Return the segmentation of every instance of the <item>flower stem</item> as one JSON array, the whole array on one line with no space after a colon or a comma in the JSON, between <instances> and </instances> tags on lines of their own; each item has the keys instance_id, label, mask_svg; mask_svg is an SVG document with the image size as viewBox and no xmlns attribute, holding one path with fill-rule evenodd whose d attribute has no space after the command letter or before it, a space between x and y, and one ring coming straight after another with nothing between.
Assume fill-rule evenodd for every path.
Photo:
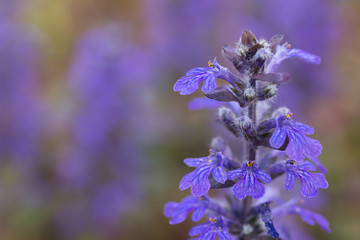
<instances>
[{"instance_id":1,"label":"flower stem","mask_svg":"<svg viewBox=\"0 0 360 240\"><path fill-rule=\"evenodd\" d=\"M240 219L241 224L245 223L246 217L251 206L252 198L248 195L243 201L242 206L242 210L241 214ZM247 156L249 161L255 161L256 159L256 149L253 144L252 142L248 141L246 146ZM248 110L248 116L251 120L253 126L256 126L256 100L254 100L254 102L249 105ZM256 83L255 79L250 79L250 84L252 88L256 89Z\"/></svg>"}]
</instances>

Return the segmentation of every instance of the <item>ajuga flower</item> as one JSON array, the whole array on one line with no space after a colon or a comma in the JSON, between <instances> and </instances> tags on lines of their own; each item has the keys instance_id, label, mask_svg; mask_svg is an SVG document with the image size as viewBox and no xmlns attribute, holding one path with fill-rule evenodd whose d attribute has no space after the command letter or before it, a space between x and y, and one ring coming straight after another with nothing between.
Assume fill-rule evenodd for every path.
<instances>
[{"instance_id":1,"label":"ajuga flower","mask_svg":"<svg viewBox=\"0 0 360 240\"><path fill-rule=\"evenodd\" d=\"M211 62L210 60L208 63L208 67L199 68L195 68L187 72L186 75L179 79L174 86L173 91L180 91L180 95L187 95L192 93L196 91L199 87L199 82L204 81L202 88L202 92L209 92L213 91L216 87L216 78L219 78L228 81L229 83L234 84L237 78L233 74L228 71L228 69L223 67L218 64L216 58Z\"/></svg>"},{"instance_id":2,"label":"ajuga flower","mask_svg":"<svg viewBox=\"0 0 360 240\"><path fill-rule=\"evenodd\" d=\"M303 199L295 198L293 198L286 202L277 206L277 207L273 209L273 215L276 217L280 217L284 215L292 214L296 214L300 216L301 217L303 221L310 225L315 225L316 222L324 231L330 232L331 230L329 226L329 223L326 218L322 215L309 210L304 208L300 206L304 201Z\"/></svg>"},{"instance_id":3,"label":"ajuga flower","mask_svg":"<svg viewBox=\"0 0 360 240\"><path fill-rule=\"evenodd\" d=\"M287 191L291 190L294 186L297 178L299 178L301 183L301 193L306 197L314 197L318 192L318 188L322 188L326 189L328 186L328 184L323 173L312 173L308 171L315 171L316 169L311 163L307 161L301 162L297 162L293 160L286 161L285 168L286 175L285 184L285 188Z\"/></svg>"},{"instance_id":4,"label":"ajuga flower","mask_svg":"<svg viewBox=\"0 0 360 240\"><path fill-rule=\"evenodd\" d=\"M315 157L321 154L322 147L320 142L305 135L314 133L314 129L307 125L291 120L292 112L285 115L286 116L281 115L276 118L276 126L275 130L270 139L270 143L271 147L278 149L283 145L287 136L289 140L289 143L286 148L286 152L288 156L292 159L297 161L301 161L305 159L305 157Z\"/></svg>"},{"instance_id":5,"label":"ajuga flower","mask_svg":"<svg viewBox=\"0 0 360 240\"><path fill-rule=\"evenodd\" d=\"M202 197L189 196L185 198L179 203L173 202L169 202L165 205L164 210L164 215L167 217L171 218L170 223L171 224L177 224L184 221L189 213L193 210L192 219L195 222L200 220L203 216L209 202L208 198Z\"/></svg>"},{"instance_id":6,"label":"ajuga flower","mask_svg":"<svg viewBox=\"0 0 360 240\"><path fill-rule=\"evenodd\" d=\"M267 73L274 72L279 65L285 60L289 58L298 58L308 63L319 64L321 61L320 57L317 56L313 54L308 53L299 49L290 49L289 44L285 43L286 44L278 45L276 48L275 54L274 55L266 66L264 71Z\"/></svg>"},{"instance_id":7,"label":"ajuga flower","mask_svg":"<svg viewBox=\"0 0 360 240\"><path fill-rule=\"evenodd\" d=\"M265 183L271 183L271 176L258 168L256 162L245 162L241 168L228 172L228 179L233 180L238 178L242 179L233 186L233 191L235 196L240 199L247 197L245 196L250 196L256 199L264 195L265 191L264 186L257 180L259 180Z\"/></svg>"},{"instance_id":8,"label":"ajuga flower","mask_svg":"<svg viewBox=\"0 0 360 240\"><path fill-rule=\"evenodd\" d=\"M189 235L192 236L201 235L196 239L203 240L214 240L216 236L217 238L221 240L232 240L232 238L226 228L224 218L220 216L218 217L210 217L208 222L199 225L194 227L190 230Z\"/></svg>"},{"instance_id":9,"label":"ajuga flower","mask_svg":"<svg viewBox=\"0 0 360 240\"><path fill-rule=\"evenodd\" d=\"M197 169L184 176L180 183L180 190L190 188L193 195L204 198L209 189L232 188L232 191L223 191L226 200L217 205L214 201L206 201L206 206L193 196L185 199L180 203L169 202L165 207L165 215L171 218L170 223L182 222L193 209L193 220L197 220L207 213L215 214L216 218L211 216L209 221L193 228L190 232L190 236L200 235L196 239L207 240L216 238L221 240L240 239L288 239L287 229L280 228L278 233L273 222L273 215L268 200L281 202L280 191L271 191L270 186L265 193L264 183L270 183L273 179L285 174L285 190L292 190L298 177L301 183L301 193L306 197L312 197L316 195L319 188L327 188L328 184L323 173L313 173L317 169L308 161L303 161L306 157L315 163L320 171L327 172L318 159L323 147L318 141L307 136L314 133L313 127L292 120L290 111L285 106L271 113L271 110L264 101L277 95L279 86L290 81L290 75L286 73L275 73L276 68L287 58L298 58L310 63L319 63L321 58L298 49L290 49L289 43L283 43L283 35L276 35L269 40L263 38L257 39L249 30L244 30L239 42L234 49L226 45L222 52L223 56L232 63L237 72L236 76L217 64L216 60L209 62L209 67L193 69L175 83L174 89L184 95L192 93L199 88L199 82L204 81L202 90L208 99L197 98L188 105L193 110L205 108L209 109L218 107L217 121L225 126L227 131L238 140L244 142L245 148L243 156L238 156L232 152L226 142L219 137L214 139L211 145L212 149L209 157L185 159L186 164ZM324 230L329 230L327 220L320 215L296 206L285 210L285 214L298 214L308 223L313 225L316 221ZM271 149L272 153L263 155L262 159L257 159L257 150L260 146ZM216 86L216 77L226 80L231 85L225 86ZM262 203L258 205L254 199L260 199ZM243 162L241 167L238 162ZM213 178L209 179L211 173Z\"/></svg>"},{"instance_id":10,"label":"ajuga flower","mask_svg":"<svg viewBox=\"0 0 360 240\"><path fill-rule=\"evenodd\" d=\"M211 173L216 181L220 183L225 183L227 176L225 171L223 167L225 161L229 161L225 157L221 152L215 152L214 150L210 150L210 155L206 157L198 158L189 158L184 160L184 163L192 167L197 167L194 171L184 176L179 185L180 190L184 190L191 187L191 193L195 196L199 197L205 195L209 191L210 187L210 183L208 179Z\"/></svg>"}]
</instances>

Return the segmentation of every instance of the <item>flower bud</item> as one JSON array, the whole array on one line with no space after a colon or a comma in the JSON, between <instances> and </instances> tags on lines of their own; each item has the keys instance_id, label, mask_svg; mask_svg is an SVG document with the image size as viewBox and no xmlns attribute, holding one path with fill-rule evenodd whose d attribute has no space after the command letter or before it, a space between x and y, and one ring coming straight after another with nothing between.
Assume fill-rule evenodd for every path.
<instances>
[{"instance_id":1,"label":"flower bud","mask_svg":"<svg viewBox=\"0 0 360 240\"><path fill-rule=\"evenodd\" d=\"M276 95L277 93L277 86L273 84L271 84L267 85L267 86L263 88L263 98L266 99L270 98Z\"/></svg>"},{"instance_id":2,"label":"flower bud","mask_svg":"<svg viewBox=\"0 0 360 240\"><path fill-rule=\"evenodd\" d=\"M251 119L249 117L243 116L244 117L237 118L236 121L236 126L244 136L246 140L247 139L250 139L254 137L256 135L255 132L254 128L253 128Z\"/></svg>"},{"instance_id":3,"label":"flower bud","mask_svg":"<svg viewBox=\"0 0 360 240\"><path fill-rule=\"evenodd\" d=\"M243 93L244 98L247 102L251 102L255 99L256 93L255 89L253 88L246 88Z\"/></svg>"},{"instance_id":4,"label":"flower bud","mask_svg":"<svg viewBox=\"0 0 360 240\"><path fill-rule=\"evenodd\" d=\"M234 112L228 108L224 107L220 107L222 108L219 108L218 113L219 121L227 127L234 135L238 136L238 131L235 125L235 123L236 117Z\"/></svg>"}]
</instances>

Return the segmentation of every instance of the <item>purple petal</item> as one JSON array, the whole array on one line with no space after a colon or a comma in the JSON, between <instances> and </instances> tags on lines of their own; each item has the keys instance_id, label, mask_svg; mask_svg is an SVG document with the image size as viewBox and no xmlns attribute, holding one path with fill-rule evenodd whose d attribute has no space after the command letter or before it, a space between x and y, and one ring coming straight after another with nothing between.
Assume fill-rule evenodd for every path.
<instances>
[{"instance_id":1,"label":"purple petal","mask_svg":"<svg viewBox=\"0 0 360 240\"><path fill-rule=\"evenodd\" d=\"M311 198L312 197L316 196L318 192L318 188L312 180L311 174L309 173L305 174L307 173L304 172L301 177L299 176L301 183L301 192L303 195L303 196Z\"/></svg>"},{"instance_id":2,"label":"purple petal","mask_svg":"<svg viewBox=\"0 0 360 240\"><path fill-rule=\"evenodd\" d=\"M304 134L308 134L309 135L314 133L314 128L305 124L298 122L293 121L292 124L293 128L300 132Z\"/></svg>"},{"instance_id":3,"label":"purple petal","mask_svg":"<svg viewBox=\"0 0 360 240\"><path fill-rule=\"evenodd\" d=\"M194 227L189 231L189 235L191 236L195 236L201 234L202 234L210 230L211 228L211 224L208 222L204 223L203 223Z\"/></svg>"},{"instance_id":4,"label":"purple petal","mask_svg":"<svg viewBox=\"0 0 360 240\"><path fill-rule=\"evenodd\" d=\"M304 152L307 157L316 157L320 155L322 150L322 146L319 141L306 136L304 136L306 140L306 144L304 146Z\"/></svg>"},{"instance_id":5,"label":"purple petal","mask_svg":"<svg viewBox=\"0 0 360 240\"><path fill-rule=\"evenodd\" d=\"M180 94L183 95L187 95L192 93L196 91L199 87L199 82L202 80L194 77L186 77L186 76L179 79L174 86L173 90L176 91L180 91Z\"/></svg>"},{"instance_id":6,"label":"purple petal","mask_svg":"<svg viewBox=\"0 0 360 240\"><path fill-rule=\"evenodd\" d=\"M179 187L180 190L182 191L189 188L190 186L191 188L191 183L193 178L194 172L195 171L191 172L185 175L180 182Z\"/></svg>"},{"instance_id":7,"label":"purple petal","mask_svg":"<svg viewBox=\"0 0 360 240\"><path fill-rule=\"evenodd\" d=\"M312 218L312 212L309 211L302 208L298 206L295 206L295 212L301 217L303 221L310 225L314 225L315 223L313 219Z\"/></svg>"},{"instance_id":8,"label":"purple petal","mask_svg":"<svg viewBox=\"0 0 360 240\"><path fill-rule=\"evenodd\" d=\"M294 173L290 172L286 172L285 186L284 184L284 186L286 190L287 191L291 190L294 186L296 181L296 175Z\"/></svg>"},{"instance_id":9,"label":"purple petal","mask_svg":"<svg viewBox=\"0 0 360 240\"><path fill-rule=\"evenodd\" d=\"M324 189L328 188L328 183L325 178L324 174L320 173L312 173L313 180L318 188L322 188Z\"/></svg>"},{"instance_id":10,"label":"purple petal","mask_svg":"<svg viewBox=\"0 0 360 240\"><path fill-rule=\"evenodd\" d=\"M227 179L227 174L223 168L222 166L217 166L212 172L212 174L215 180L220 183L225 183L225 182Z\"/></svg>"},{"instance_id":11,"label":"purple petal","mask_svg":"<svg viewBox=\"0 0 360 240\"><path fill-rule=\"evenodd\" d=\"M195 68L190 70L186 73L186 76L190 77L193 76L206 74L212 70L214 69L211 67L197 67L199 68Z\"/></svg>"},{"instance_id":12,"label":"purple petal","mask_svg":"<svg viewBox=\"0 0 360 240\"><path fill-rule=\"evenodd\" d=\"M298 206L296 211L304 221L310 225L314 225L315 224L314 219L318 225L324 230L328 232L330 232L331 231L329 225L329 223L325 217L320 214L312 212L313 211L306 210L299 207Z\"/></svg>"},{"instance_id":13,"label":"purple petal","mask_svg":"<svg viewBox=\"0 0 360 240\"><path fill-rule=\"evenodd\" d=\"M207 163L209 159L208 157L203 157L201 158L188 158L184 160L184 163L189 166L192 167L198 167L205 163Z\"/></svg>"},{"instance_id":14,"label":"purple petal","mask_svg":"<svg viewBox=\"0 0 360 240\"><path fill-rule=\"evenodd\" d=\"M201 220L201 219L204 215L206 208L204 207L199 207L195 209L192 215L192 221L196 222L200 220Z\"/></svg>"},{"instance_id":15,"label":"purple petal","mask_svg":"<svg viewBox=\"0 0 360 240\"><path fill-rule=\"evenodd\" d=\"M321 154L322 148L321 144L316 140L306 136L298 132L289 131L288 134L289 139L289 143L286 149L286 152L288 156L292 159L297 161L301 161L305 159L305 156L311 157L315 157Z\"/></svg>"},{"instance_id":16,"label":"purple petal","mask_svg":"<svg viewBox=\"0 0 360 240\"><path fill-rule=\"evenodd\" d=\"M208 179L210 174L211 169L212 168L207 166L205 167L201 167L195 170L191 184L191 193L195 196L199 197L204 195L208 192L210 188L210 184Z\"/></svg>"},{"instance_id":17,"label":"purple petal","mask_svg":"<svg viewBox=\"0 0 360 240\"><path fill-rule=\"evenodd\" d=\"M305 156L303 152L303 146L307 143L303 144L304 140L305 141L303 137L305 137L304 136L300 134L296 134L296 132L289 131L288 134L289 139L289 143L285 151L289 157L289 158L297 161L301 161L305 159Z\"/></svg>"},{"instance_id":18,"label":"purple petal","mask_svg":"<svg viewBox=\"0 0 360 240\"><path fill-rule=\"evenodd\" d=\"M164 215L169 218L170 217L172 217L174 212L175 212L177 208L179 205L179 203L173 202L169 202L165 204L164 209Z\"/></svg>"},{"instance_id":19,"label":"purple petal","mask_svg":"<svg viewBox=\"0 0 360 240\"><path fill-rule=\"evenodd\" d=\"M195 98L190 101L188 105L188 108L191 110L209 109L212 109L217 108L223 105L224 104L215 100L210 99L206 97L198 97L200 98Z\"/></svg>"},{"instance_id":20,"label":"purple petal","mask_svg":"<svg viewBox=\"0 0 360 240\"><path fill-rule=\"evenodd\" d=\"M317 157L309 157L309 158L316 166L319 171L325 174L329 173L327 172L329 171L325 168L326 167L322 165L319 158Z\"/></svg>"},{"instance_id":21,"label":"purple petal","mask_svg":"<svg viewBox=\"0 0 360 240\"><path fill-rule=\"evenodd\" d=\"M192 210L190 209L186 210L188 211L183 211L176 215L171 218L169 223L172 225L174 225L185 221L189 212Z\"/></svg>"},{"instance_id":22,"label":"purple petal","mask_svg":"<svg viewBox=\"0 0 360 240\"><path fill-rule=\"evenodd\" d=\"M295 163L297 164L293 166L294 170L297 169L305 170L310 171L315 171L316 169L312 163L308 161L303 161L305 162ZM290 164L289 168L292 168Z\"/></svg>"},{"instance_id":23,"label":"purple petal","mask_svg":"<svg viewBox=\"0 0 360 240\"><path fill-rule=\"evenodd\" d=\"M237 198L242 199L246 197L247 196L251 196L256 199L261 197L265 194L265 189L263 185L258 182L253 174L249 173L248 173L237 183L233 186L233 190L234 194Z\"/></svg>"},{"instance_id":24,"label":"purple petal","mask_svg":"<svg viewBox=\"0 0 360 240\"><path fill-rule=\"evenodd\" d=\"M246 174L246 170L242 167L235 170L231 171L230 170L227 174L227 178L230 180L233 180L243 176Z\"/></svg>"},{"instance_id":25,"label":"purple petal","mask_svg":"<svg viewBox=\"0 0 360 240\"><path fill-rule=\"evenodd\" d=\"M283 145L286 138L287 133L286 132L284 129L278 126L277 126L275 130L270 139L270 145L274 148L278 149Z\"/></svg>"},{"instance_id":26,"label":"purple petal","mask_svg":"<svg viewBox=\"0 0 360 240\"><path fill-rule=\"evenodd\" d=\"M311 54L307 52L303 51L299 49L291 49L288 56L290 57L294 57L299 58L302 60L303 60L308 63L319 64L321 62L321 58L313 54Z\"/></svg>"},{"instance_id":27,"label":"purple petal","mask_svg":"<svg viewBox=\"0 0 360 240\"><path fill-rule=\"evenodd\" d=\"M220 240L232 240L232 238L230 234L229 235L228 231L224 230L222 230L218 232L217 231L217 235Z\"/></svg>"},{"instance_id":28,"label":"purple petal","mask_svg":"<svg viewBox=\"0 0 360 240\"><path fill-rule=\"evenodd\" d=\"M213 231L209 232L208 232L198 238L198 240L214 240L216 235L215 236L215 232Z\"/></svg>"},{"instance_id":29,"label":"purple petal","mask_svg":"<svg viewBox=\"0 0 360 240\"><path fill-rule=\"evenodd\" d=\"M331 231L329 224L329 223L325 217L320 214L314 213L313 212L313 217L319 226L324 230L328 232L332 232Z\"/></svg>"},{"instance_id":30,"label":"purple petal","mask_svg":"<svg viewBox=\"0 0 360 240\"><path fill-rule=\"evenodd\" d=\"M255 175L257 179L265 183L270 183L271 181L271 176L265 172L259 169L256 169L254 172Z\"/></svg>"},{"instance_id":31,"label":"purple petal","mask_svg":"<svg viewBox=\"0 0 360 240\"><path fill-rule=\"evenodd\" d=\"M204 80L203 86L202 87L202 91L205 92L209 92L213 91L216 87L216 77L212 74L207 76L206 77Z\"/></svg>"}]
</instances>

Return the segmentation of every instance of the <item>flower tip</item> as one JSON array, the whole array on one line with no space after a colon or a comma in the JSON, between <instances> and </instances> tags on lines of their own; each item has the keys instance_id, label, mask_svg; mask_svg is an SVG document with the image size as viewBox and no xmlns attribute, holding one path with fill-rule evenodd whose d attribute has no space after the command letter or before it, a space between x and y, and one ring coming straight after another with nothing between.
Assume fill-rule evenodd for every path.
<instances>
[{"instance_id":1,"label":"flower tip","mask_svg":"<svg viewBox=\"0 0 360 240\"><path fill-rule=\"evenodd\" d=\"M316 64L320 64L321 62L321 58L317 56L314 56L314 58L313 63Z\"/></svg>"}]
</instances>

